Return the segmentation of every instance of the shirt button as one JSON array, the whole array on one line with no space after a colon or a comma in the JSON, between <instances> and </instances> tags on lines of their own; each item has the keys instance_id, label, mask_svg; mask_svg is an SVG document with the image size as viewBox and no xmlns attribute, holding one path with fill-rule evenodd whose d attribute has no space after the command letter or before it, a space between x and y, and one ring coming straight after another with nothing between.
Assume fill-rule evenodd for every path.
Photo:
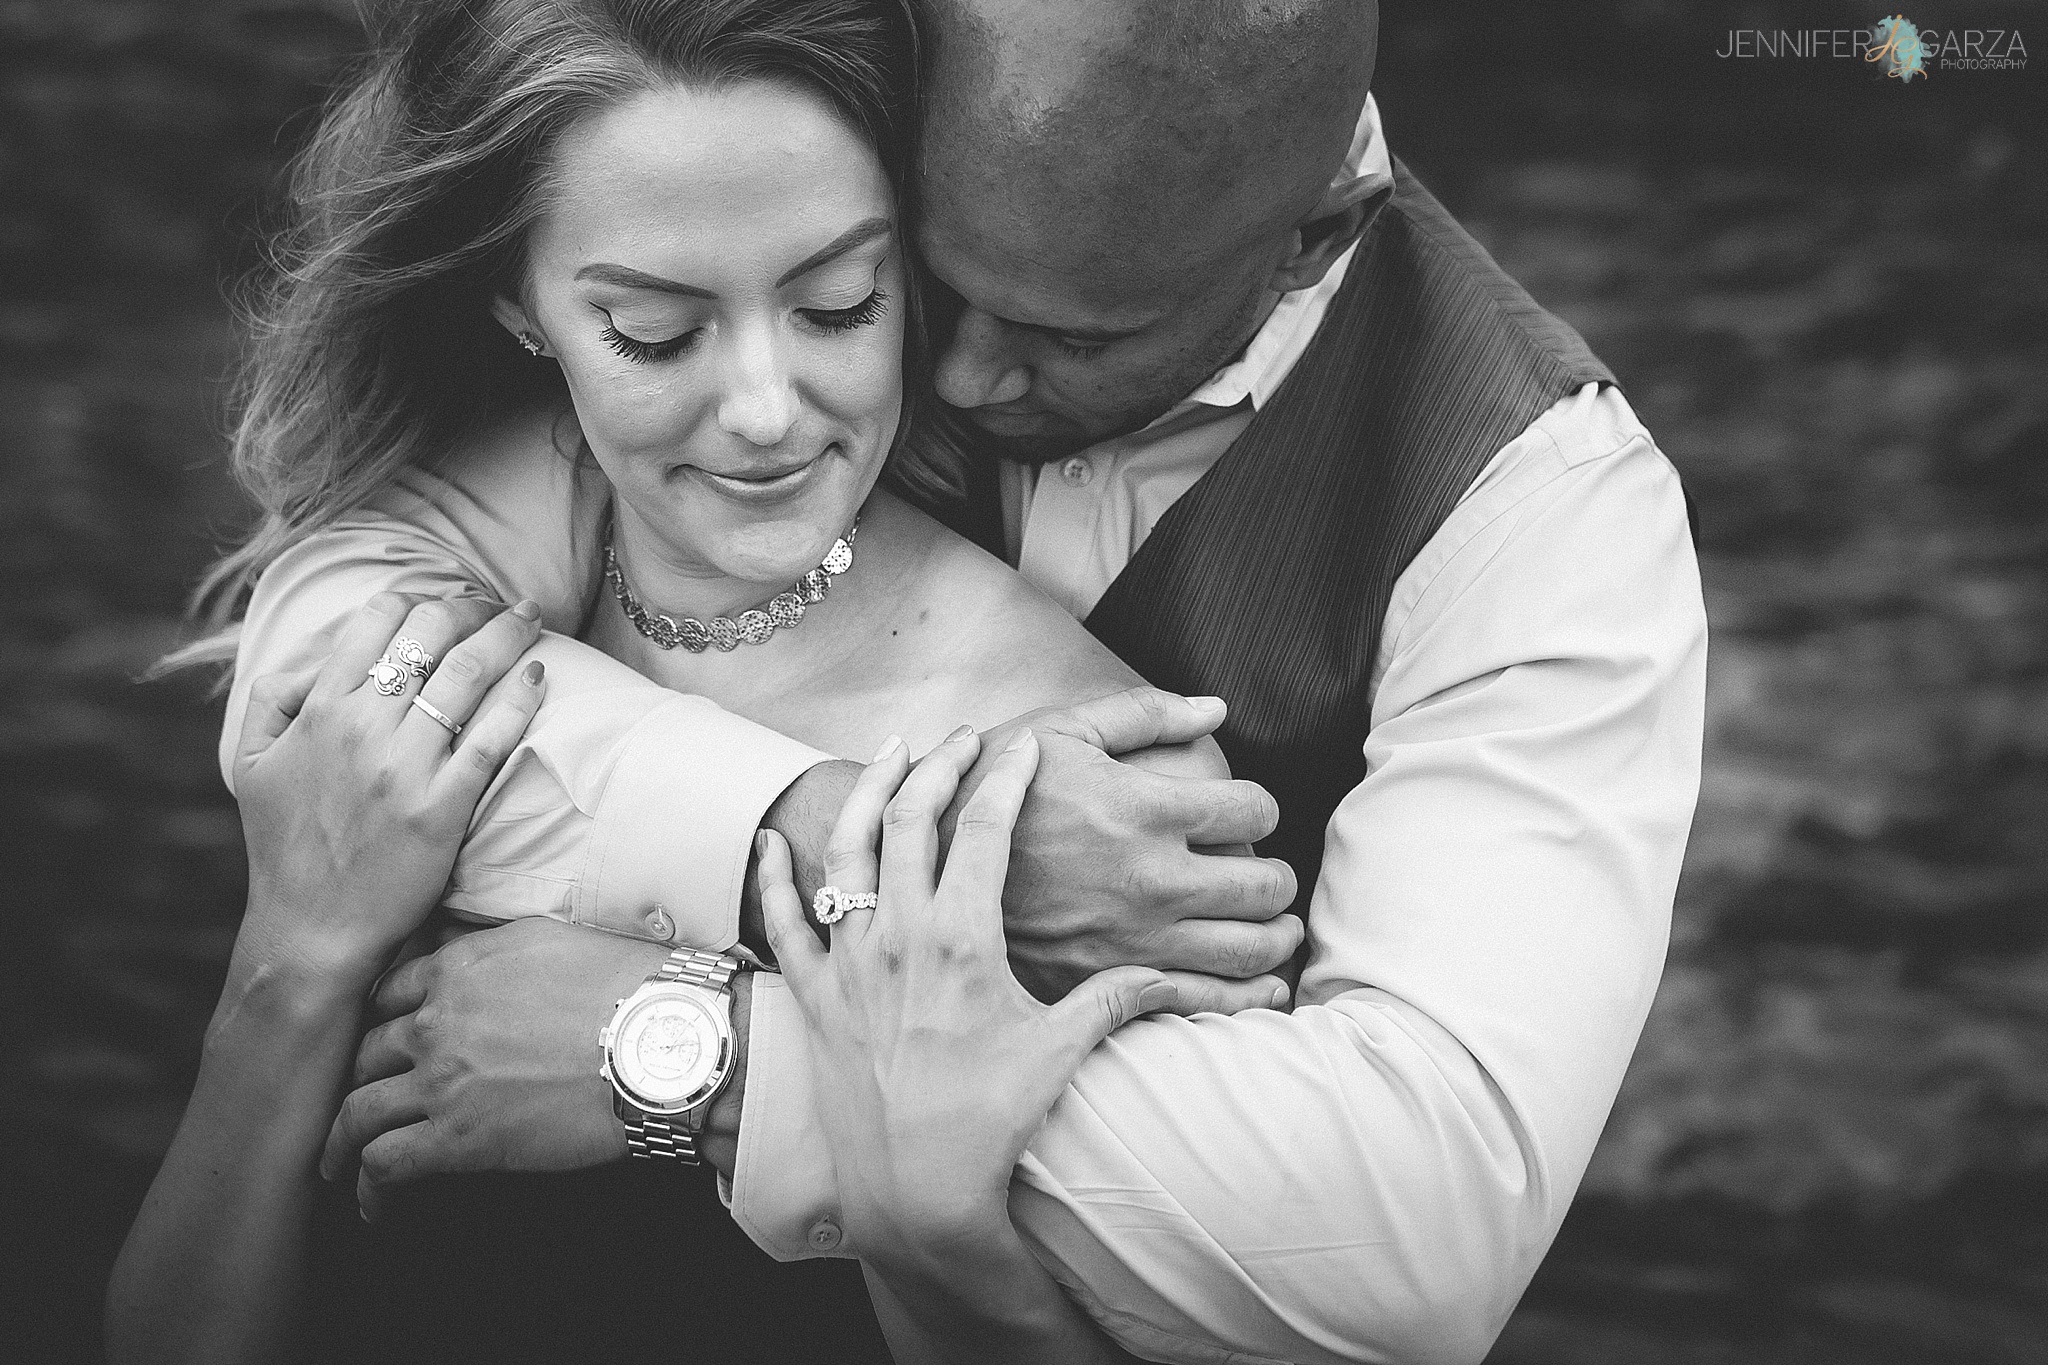
<instances>
[{"instance_id":1,"label":"shirt button","mask_svg":"<svg viewBox=\"0 0 2048 1365\"><path fill-rule=\"evenodd\" d=\"M1092 466L1088 460L1077 456L1068 459L1061 467L1061 476L1070 484L1076 487L1086 487L1092 479L1093 473Z\"/></svg>"},{"instance_id":2,"label":"shirt button","mask_svg":"<svg viewBox=\"0 0 2048 1365\"><path fill-rule=\"evenodd\" d=\"M673 933L673 924L662 906L656 905L647 914L645 918L650 934L663 941L669 940Z\"/></svg>"},{"instance_id":3,"label":"shirt button","mask_svg":"<svg viewBox=\"0 0 2048 1365\"><path fill-rule=\"evenodd\" d=\"M808 1234L808 1242L813 1250L819 1252L830 1252L838 1248L843 1239L843 1234L839 1226L830 1217L821 1219L812 1226Z\"/></svg>"}]
</instances>

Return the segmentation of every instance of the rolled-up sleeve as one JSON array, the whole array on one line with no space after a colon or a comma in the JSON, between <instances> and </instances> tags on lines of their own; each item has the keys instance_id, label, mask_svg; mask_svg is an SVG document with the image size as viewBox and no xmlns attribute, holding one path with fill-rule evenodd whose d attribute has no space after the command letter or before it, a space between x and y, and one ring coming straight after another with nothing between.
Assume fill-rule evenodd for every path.
<instances>
[{"instance_id":1,"label":"rolled-up sleeve","mask_svg":"<svg viewBox=\"0 0 2048 1365\"><path fill-rule=\"evenodd\" d=\"M1698 779L1704 704L1705 616L1678 480L1617 392L1590 388L1558 405L1498 457L1399 582L1388 617L1364 779L1334 813L1308 923L1311 954L1294 1011L1137 1020L1091 1053L1028 1151L1011 1186L1011 1215L1052 1273L1124 1346L1149 1360L1198 1362L1478 1362L1485 1354L1555 1234L1611 1105L1654 994ZM785 1258L808 1254L805 1230L834 1213L829 1154L818 1147L801 1026L787 990L758 991L734 1213L765 1250Z\"/></svg>"},{"instance_id":2,"label":"rolled-up sleeve","mask_svg":"<svg viewBox=\"0 0 2048 1365\"><path fill-rule=\"evenodd\" d=\"M545 915L644 937L720 950L736 941L740 898L754 832L767 808L797 776L827 756L697 697L674 693L573 638L595 590L606 491L599 475L543 446L492 450L491 460L455 461L436 472L410 469L363 508L287 551L264 571L241 630L221 749L223 772L233 784L232 757L251 683L263 674L301 670L323 659L342 623L378 591L537 600L546 632L531 653L548 666L548 699L477 809L445 900L451 910L486 921Z\"/></svg>"}]
</instances>

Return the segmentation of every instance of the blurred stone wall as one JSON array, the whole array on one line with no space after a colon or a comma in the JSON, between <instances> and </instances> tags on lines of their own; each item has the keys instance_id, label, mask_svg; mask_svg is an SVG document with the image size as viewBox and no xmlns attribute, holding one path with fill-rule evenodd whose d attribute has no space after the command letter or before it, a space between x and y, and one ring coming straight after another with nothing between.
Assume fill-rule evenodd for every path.
<instances>
[{"instance_id":1,"label":"blurred stone wall","mask_svg":"<svg viewBox=\"0 0 2048 1365\"><path fill-rule=\"evenodd\" d=\"M1390 141L1505 264L1601 351L1697 498L1713 639L1706 779L1664 989L1577 1210L1499 1352L1498 1361L2038 1361L2048 1324L2048 382L2048 158L2038 72L1941 73L1902 88L1854 62L1716 59L1730 28L1866 27L1880 11L1808 0L1706 7L1638 0L1563 7L1389 3L1378 88ZM360 39L352 5L229 0L0 0L0 564L0 895L10 947L0 971L3 1246L11 1263L36 1267L36 1293L6 1295L0 1356L90 1359L100 1282L188 1087L242 896L239 829L211 764L217 711L194 681L134 682L178 633L182 594L244 514L222 467L225 377L236 344L222 289L251 268L275 173ZM2015 28L2048 49L2048 7L2034 2L1912 12L1923 28Z\"/></svg>"}]
</instances>

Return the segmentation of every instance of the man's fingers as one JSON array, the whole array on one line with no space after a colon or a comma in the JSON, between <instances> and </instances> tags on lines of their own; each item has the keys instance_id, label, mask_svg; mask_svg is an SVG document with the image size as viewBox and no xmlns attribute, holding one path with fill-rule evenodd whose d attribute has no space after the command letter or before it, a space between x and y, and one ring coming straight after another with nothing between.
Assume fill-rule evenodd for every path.
<instances>
[{"instance_id":1,"label":"man's fingers","mask_svg":"<svg viewBox=\"0 0 2048 1365\"><path fill-rule=\"evenodd\" d=\"M1217 729L1228 712L1221 699L1210 697L1186 698L1157 688L1137 687L1060 709L1044 718L1046 727L1079 738L1113 755L1157 745L1186 743Z\"/></svg>"},{"instance_id":2,"label":"man's fingers","mask_svg":"<svg viewBox=\"0 0 2048 1365\"><path fill-rule=\"evenodd\" d=\"M1184 920L1270 920L1293 904L1298 886L1292 867L1280 859L1223 856L1191 852L1184 856L1170 854L1157 860L1138 862L1132 869L1133 889L1150 902L1170 904Z\"/></svg>"},{"instance_id":3,"label":"man's fingers","mask_svg":"<svg viewBox=\"0 0 2048 1365\"><path fill-rule=\"evenodd\" d=\"M472 721L433 779L432 794L436 800L445 799L464 809L472 810L519 743L546 696L546 676L544 664L537 658L526 663L515 676L494 690L494 697L478 720ZM418 720L435 727L433 720L412 708Z\"/></svg>"},{"instance_id":4,"label":"man's fingers","mask_svg":"<svg viewBox=\"0 0 2048 1365\"><path fill-rule=\"evenodd\" d=\"M403 1074L413 1068L414 1060L409 1044L411 1020L409 1015L376 1026L366 1033L359 1047L353 1070L353 1085L359 1088L380 1080Z\"/></svg>"},{"instance_id":5,"label":"man's fingers","mask_svg":"<svg viewBox=\"0 0 2048 1365\"><path fill-rule=\"evenodd\" d=\"M270 748L286 731L303 706L318 678L318 670L310 668L297 673L265 675L252 684L237 746L236 769L238 776L245 766Z\"/></svg>"},{"instance_id":6,"label":"man's fingers","mask_svg":"<svg viewBox=\"0 0 2048 1365\"><path fill-rule=\"evenodd\" d=\"M425 1118L425 1110L419 1090L409 1073L374 1082L355 1090L345 1098L330 1131L320 1162L321 1175L329 1181L337 1179L355 1164L366 1146L383 1134Z\"/></svg>"},{"instance_id":7,"label":"man's fingers","mask_svg":"<svg viewBox=\"0 0 2048 1365\"><path fill-rule=\"evenodd\" d=\"M375 1222L381 1215L388 1188L434 1174L450 1173L460 1168L451 1153L436 1145L434 1124L422 1120L383 1134L363 1149L357 1181L358 1208L366 1222Z\"/></svg>"},{"instance_id":8,"label":"man's fingers","mask_svg":"<svg viewBox=\"0 0 2048 1365\"><path fill-rule=\"evenodd\" d=\"M1006 881L1013 830L1040 757L1039 741L1029 727L1020 727L1002 754L990 765L977 788L960 809L946 860L941 901L967 911L987 910L987 927L999 940L1001 931L1001 895Z\"/></svg>"},{"instance_id":9,"label":"man's fingers","mask_svg":"<svg viewBox=\"0 0 2048 1365\"><path fill-rule=\"evenodd\" d=\"M802 900L795 886L790 848L782 836L774 830L761 830L757 835L756 882L770 948L784 975L794 980L805 979L827 953L810 928Z\"/></svg>"},{"instance_id":10,"label":"man's fingers","mask_svg":"<svg viewBox=\"0 0 2048 1365\"><path fill-rule=\"evenodd\" d=\"M937 822L953 798L966 771L972 767L980 751L979 736L963 727L918 763L884 809L880 859L879 891L881 906L876 915L919 913L929 904L935 883L938 841Z\"/></svg>"},{"instance_id":11,"label":"man's fingers","mask_svg":"<svg viewBox=\"0 0 2048 1365\"><path fill-rule=\"evenodd\" d=\"M433 972L435 955L427 954L403 961L386 972L371 996L367 1023L380 1024L414 1012L425 1001Z\"/></svg>"},{"instance_id":12,"label":"man's fingers","mask_svg":"<svg viewBox=\"0 0 2048 1365\"><path fill-rule=\"evenodd\" d=\"M1271 835L1279 822L1279 803L1261 786L1248 780L1181 777L1148 774L1141 788L1150 818L1156 824L1186 838L1191 845L1252 844Z\"/></svg>"},{"instance_id":13,"label":"man's fingers","mask_svg":"<svg viewBox=\"0 0 2048 1365\"><path fill-rule=\"evenodd\" d=\"M1284 1008L1292 996L1287 984L1278 976L1264 975L1248 979L1229 979L1201 973L1173 970L1162 974L1177 988L1177 998L1167 1008L1172 1013L1189 1016L1201 1013L1233 1014L1257 1008Z\"/></svg>"},{"instance_id":14,"label":"man's fingers","mask_svg":"<svg viewBox=\"0 0 2048 1365\"><path fill-rule=\"evenodd\" d=\"M1180 992L1164 974L1140 967L1119 967L1100 972L1084 981L1049 1010L1049 1017L1058 1033L1061 1046L1072 1066L1078 1066L1080 1061L1100 1041L1129 1020L1145 1013L1174 1009Z\"/></svg>"},{"instance_id":15,"label":"man's fingers","mask_svg":"<svg viewBox=\"0 0 2048 1365\"><path fill-rule=\"evenodd\" d=\"M1149 965L1168 970L1181 970L1240 980L1275 972L1290 960L1306 933L1302 920L1296 915L1279 915L1262 922L1222 919L1189 919L1178 922L1163 934L1161 950L1154 954Z\"/></svg>"}]
</instances>

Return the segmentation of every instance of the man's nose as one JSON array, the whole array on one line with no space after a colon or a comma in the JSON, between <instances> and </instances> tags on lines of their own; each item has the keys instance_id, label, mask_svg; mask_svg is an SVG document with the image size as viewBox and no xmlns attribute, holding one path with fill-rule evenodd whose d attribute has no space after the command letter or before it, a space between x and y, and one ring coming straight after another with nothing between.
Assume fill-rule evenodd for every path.
<instances>
[{"instance_id":1,"label":"man's nose","mask_svg":"<svg viewBox=\"0 0 2048 1365\"><path fill-rule=\"evenodd\" d=\"M990 315L965 306L936 360L934 384L940 400L955 408L968 409L1012 402L1023 397L1032 385L1029 369L1015 361L1005 343L1003 325Z\"/></svg>"},{"instance_id":2,"label":"man's nose","mask_svg":"<svg viewBox=\"0 0 2048 1365\"><path fill-rule=\"evenodd\" d=\"M798 405L791 377L773 337L758 333L736 337L726 363L726 374L717 414L720 428L756 446L770 447L782 441L796 421Z\"/></svg>"}]
</instances>

